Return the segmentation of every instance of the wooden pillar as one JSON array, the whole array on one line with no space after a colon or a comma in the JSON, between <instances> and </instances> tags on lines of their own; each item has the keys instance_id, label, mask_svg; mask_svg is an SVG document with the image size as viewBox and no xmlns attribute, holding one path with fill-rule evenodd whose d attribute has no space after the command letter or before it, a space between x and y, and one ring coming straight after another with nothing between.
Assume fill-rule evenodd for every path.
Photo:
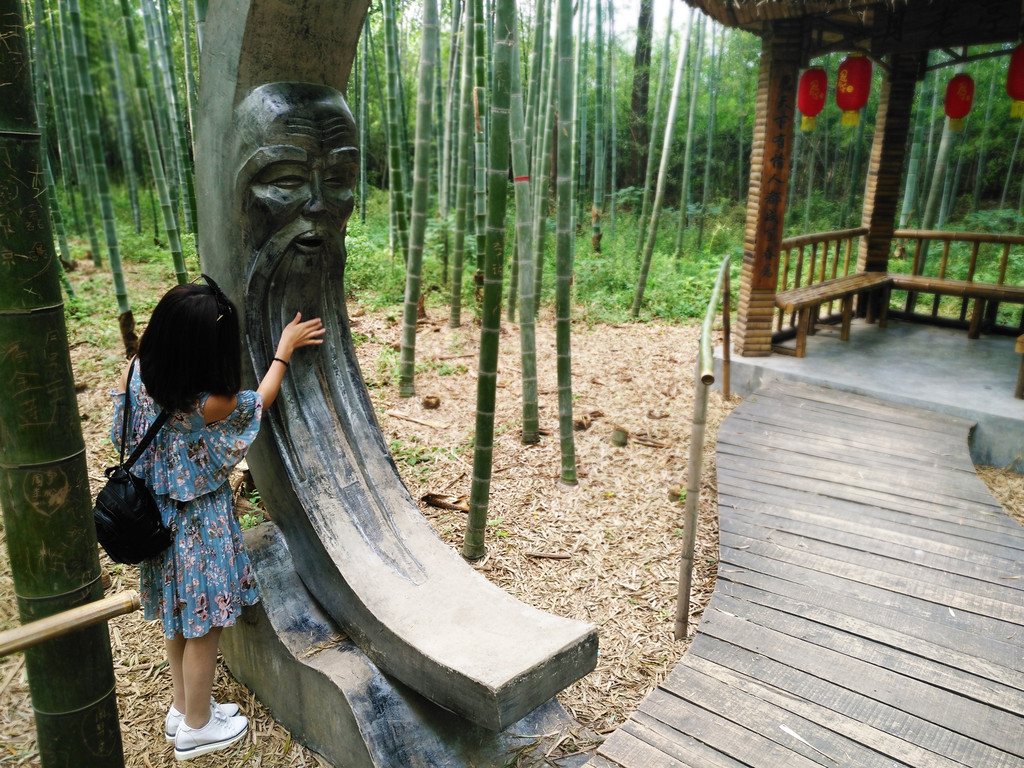
<instances>
[{"instance_id":1,"label":"wooden pillar","mask_svg":"<svg viewBox=\"0 0 1024 768\"><path fill-rule=\"evenodd\" d=\"M803 55L801 21L776 22L763 38L756 109L756 117L751 154L751 167L740 294L735 339L735 351L742 356L768 356L771 352L771 339L780 247L783 234L798 77Z\"/></svg>"},{"instance_id":2,"label":"wooden pillar","mask_svg":"<svg viewBox=\"0 0 1024 768\"><path fill-rule=\"evenodd\" d=\"M869 169L867 174L861 225L870 231L860 242L858 254L858 271L887 271L898 206L901 199L900 186L910 127L910 120L917 81L922 70L923 53L893 55L889 74L884 78L880 94L876 127Z\"/></svg>"}]
</instances>

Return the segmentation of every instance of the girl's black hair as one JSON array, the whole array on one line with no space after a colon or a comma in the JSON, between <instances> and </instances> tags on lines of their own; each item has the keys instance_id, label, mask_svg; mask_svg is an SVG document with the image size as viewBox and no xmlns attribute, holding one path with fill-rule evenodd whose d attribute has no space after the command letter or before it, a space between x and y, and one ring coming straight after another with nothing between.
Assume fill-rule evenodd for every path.
<instances>
[{"instance_id":1,"label":"girl's black hair","mask_svg":"<svg viewBox=\"0 0 1024 768\"><path fill-rule=\"evenodd\" d=\"M186 412L195 406L202 393L230 396L237 394L241 388L241 347L237 311L232 303L213 281L203 275L209 285L189 284L176 286L166 293L154 310L139 346L140 373L147 391L160 407L171 412Z\"/></svg>"}]
</instances>

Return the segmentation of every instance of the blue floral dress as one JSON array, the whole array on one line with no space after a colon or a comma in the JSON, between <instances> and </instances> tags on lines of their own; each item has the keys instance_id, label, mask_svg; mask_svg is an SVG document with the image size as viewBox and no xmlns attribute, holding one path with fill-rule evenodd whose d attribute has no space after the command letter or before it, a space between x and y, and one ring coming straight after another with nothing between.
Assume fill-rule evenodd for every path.
<instances>
[{"instance_id":1,"label":"blue floral dress","mask_svg":"<svg viewBox=\"0 0 1024 768\"><path fill-rule=\"evenodd\" d=\"M140 590L145 619L161 619L166 637L198 638L213 628L233 625L244 606L258 602L258 592L251 564L242 542L240 527L232 512L232 492L228 478L258 433L262 410L262 398L256 391L240 391L235 410L225 419L206 426L203 414L205 395L191 411L172 415L131 470L152 488L165 523L174 534L174 544L163 554L140 563ZM158 414L158 408L146 391L136 366L129 384L131 395L129 449L138 443ZM114 405L111 436L119 450L125 393L111 392Z\"/></svg>"}]
</instances>

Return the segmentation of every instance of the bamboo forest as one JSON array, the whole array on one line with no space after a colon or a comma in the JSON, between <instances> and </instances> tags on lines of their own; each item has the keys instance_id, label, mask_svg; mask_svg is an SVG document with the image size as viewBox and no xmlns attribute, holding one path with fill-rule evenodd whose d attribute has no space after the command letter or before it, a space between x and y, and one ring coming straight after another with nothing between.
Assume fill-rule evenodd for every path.
<instances>
[{"instance_id":1,"label":"bamboo forest","mask_svg":"<svg viewBox=\"0 0 1024 768\"><path fill-rule=\"evenodd\" d=\"M387 3L371 7L346 95L362 135L358 216L371 219L384 199L388 217L367 238L370 249L409 264L408 298L415 307L422 283L449 299L451 322L457 326L476 270L486 270L486 233L494 225L504 234L504 264L490 271L501 276L508 315L555 298L558 268L574 273L573 298L601 316L698 317L720 254L740 252L760 43L752 35L720 26L680 3L667 4L655 25L653 0L634 7L580 0L568 13L545 1L517 6L508 97L495 90L495 9L468 3ZM201 75L197 67L206 1L105 0L87 2L24 2L36 60L37 101L44 106L48 189L61 261L70 268L77 248L111 269L120 310L126 312L131 302L120 282L119 221L164 243L168 270L186 280L185 257L197 225L189 138ZM1024 225L1022 122L1008 119L1005 54L956 65L951 55L935 52L917 93L899 226L1016 232ZM834 76L844 54L837 52L808 62L829 74L828 98L813 130L796 132L786 234L844 229L858 222L881 72L876 66L867 103L854 126L843 125L834 100ZM485 181L493 127L487 105L502 97L511 103L509 190ZM976 89L973 107L958 130L947 130L943 96L952 75L968 70ZM558 78L561 35L568 35L574 82ZM569 183L570 205L556 209L557 182ZM406 280L391 276L374 291L404 291ZM559 156L573 165L568 180L556 175ZM971 54L998 54L1000 46L981 46ZM403 387L411 376L410 358L403 360ZM490 212L493 197L504 212Z\"/></svg>"},{"instance_id":2,"label":"bamboo forest","mask_svg":"<svg viewBox=\"0 0 1024 768\"><path fill-rule=\"evenodd\" d=\"M525 367L534 366L531 340L537 308L553 303L565 350L573 312L602 320L660 318L676 321L702 316L722 255L731 254L735 272L742 256L760 43L752 34L723 27L680 2L656 7L653 0L633 6L587 0L568 5L540 1L511 7L510 39L495 38L499 6L468 2L405 4L390 0L369 8L346 93L360 132L361 152L357 196L361 228L351 250L361 255L349 269L350 292L404 302L399 387L403 397L414 394L416 319L421 300L446 301L450 327L461 325L465 306L481 318L484 338L497 332L502 311L509 320L520 318ZM134 350L134 317L121 273L123 225L148 235L179 282L191 279L185 255L194 255L197 223L191 137L202 73L199 68L206 0L61 2L23 3L31 34L37 102L42 106L48 191L60 259L67 269L84 253L111 272L126 353ZM1008 119L1007 68L1010 45L986 45L968 51L932 53L916 93L898 227L1016 233L1024 226L1022 121ZM841 120L834 80L845 54L839 51L808 61L807 72L821 72L821 98L793 140L784 236L846 229L859 223L883 67L866 68L865 102ZM563 353L560 389L564 451L563 480L572 483L570 356ZM947 119L947 83L969 70L974 104L956 126ZM537 440L535 394L525 396L523 440ZM484 385L480 413L492 413Z\"/></svg>"},{"instance_id":3,"label":"bamboo forest","mask_svg":"<svg viewBox=\"0 0 1024 768\"><path fill-rule=\"evenodd\" d=\"M891 764L1024 765L1020 591L1024 481L1020 443L1024 377L1024 10L1018 0L124 0L0 0L0 668L0 766L152 768L231 748L229 766L413 765L579 766L746 765ZM216 668L209 718L237 724L231 738L182 749L199 696L183 694L186 639L149 621L146 561L117 562L95 536L96 493L144 453L161 425L135 427L136 450L125 466L131 396L162 297L176 292L206 296L211 337L238 336L242 366L222 391L196 388L192 426L177 412L162 432L232 428L245 393L252 425L198 495L224 493L223 526L257 599L197 636ZM956 374L957 395L933 414L914 391ZM163 612L185 612L169 573L181 542L165 545ZM799 367L842 357L842 388ZM913 378L902 345L928 358L919 385ZM209 598L194 613L229 615L229 596ZM181 450L199 465L207 460L202 436ZM149 489L177 511L184 516L192 503ZM730 385L730 355L749 367Z\"/></svg>"}]
</instances>

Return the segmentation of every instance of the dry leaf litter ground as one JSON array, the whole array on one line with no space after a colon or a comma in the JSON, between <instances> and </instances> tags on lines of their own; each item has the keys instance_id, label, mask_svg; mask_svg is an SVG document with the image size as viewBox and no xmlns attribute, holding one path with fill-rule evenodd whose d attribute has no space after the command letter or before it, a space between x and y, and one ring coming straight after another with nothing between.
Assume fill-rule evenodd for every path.
<instances>
[{"instance_id":1,"label":"dry leaf litter ground","mask_svg":"<svg viewBox=\"0 0 1024 768\"><path fill-rule=\"evenodd\" d=\"M573 340L573 390L579 484L572 488L560 484L554 332L550 316L542 319L537 334L542 442L533 446L521 445L520 374L518 326L506 323L502 329L494 463L485 559L476 565L485 576L524 602L557 614L594 623L600 632L598 669L560 695L559 699L583 727L598 735L615 729L671 668L689 644L672 639L683 507L669 492L685 484L693 401L693 374L699 327L657 324L575 326ZM448 329L445 308L432 308L417 337L417 397L400 400L394 380L399 332L396 312L351 311L361 365L384 432L410 493L418 500L430 492L464 503L470 487L474 424L478 328L470 316L462 328ZM163 720L170 697L159 629L136 613L109 622L126 766L154 768L175 765L171 747L162 742ZM250 717L251 732L236 749L192 761L196 768L231 766L329 766L325 760L295 742L248 690L234 681L221 664L214 690L219 699L237 701ZM111 362L119 352L72 339L72 356L94 493L113 454L108 439ZM690 629L691 636L713 589L718 545L713 445L718 425L733 405L714 392L710 398ZM0 765L38 765L33 725L22 654L0 660ZM1024 476L986 468L980 474L1007 510L1024 523ZM419 504L438 534L456 549L461 543L466 513ZM5 545L0 553L0 629L17 625L16 605ZM112 564L104 555L101 560L113 579L108 592L137 588L137 568ZM578 736L563 743L551 755L594 748L595 741ZM626 447L613 447L610 438L616 424L632 435ZM439 398L438 408L424 407L427 396ZM247 499L240 499L240 511L250 511ZM84 264L76 281L92 269Z\"/></svg>"}]
</instances>

